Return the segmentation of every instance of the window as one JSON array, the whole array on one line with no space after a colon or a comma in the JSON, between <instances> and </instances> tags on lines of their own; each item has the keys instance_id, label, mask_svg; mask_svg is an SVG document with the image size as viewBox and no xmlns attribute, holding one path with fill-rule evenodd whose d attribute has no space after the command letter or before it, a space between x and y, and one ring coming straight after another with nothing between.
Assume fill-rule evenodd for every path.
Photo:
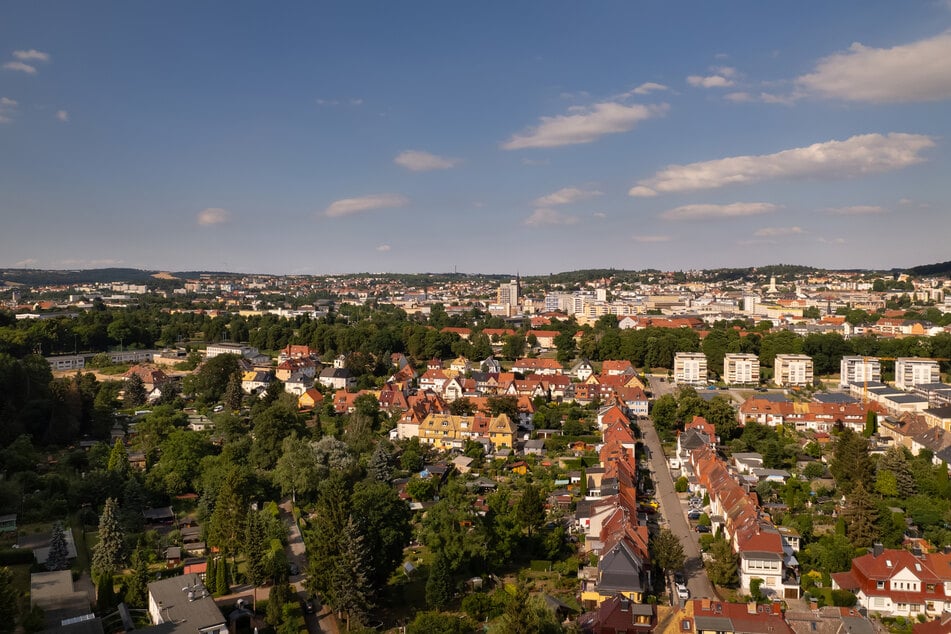
<instances>
[{"instance_id":1,"label":"window","mask_svg":"<svg viewBox=\"0 0 951 634\"><path fill-rule=\"evenodd\" d=\"M880 590L885 589L885 581L881 580L878 580L876 584L876 588Z\"/></svg>"}]
</instances>

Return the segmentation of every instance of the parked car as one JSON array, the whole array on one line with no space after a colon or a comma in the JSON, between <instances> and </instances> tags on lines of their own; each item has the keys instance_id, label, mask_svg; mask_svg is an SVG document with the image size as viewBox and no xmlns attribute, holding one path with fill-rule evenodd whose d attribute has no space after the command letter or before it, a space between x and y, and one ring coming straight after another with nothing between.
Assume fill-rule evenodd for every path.
<instances>
[{"instance_id":1,"label":"parked car","mask_svg":"<svg viewBox=\"0 0 951 634\"><path fill-rule=\"evenodd\" d=\"M697 521L695 520L701 519L700 518L702 514L700 510L691 510L687 515L687 519Z\"/></svg>"},{"instance_id":2,"label":"parked car","mask_svg":"<svg viewBox=\"0 0 951 634\"><path fill-rule=\"evenodd\" d=\"M308 614L314 614L316 610L315 603L313 599L306 599L303 606L304 612Z\"/></svg>"},{"instance_id":3,"label":"parked car","mask_svg":"<svg viewBox=\"0 0 951 634\"><path fill-rule=\"evenodd\" d=\"M677 584L676 586L677 594L680 599L685 600L689 599L690 597L689 591L685 584Z\"/></svg>"},{"instance_id":4,"label":"parked car","mask_svg":"<svg viewBox=\"0 0 951 634\"><path fill-rule=\"evenodd\" d=\"M710 533L711 531L711 527L706 525L697 525L695 528L696 532L701 533Z\"/></svg>"}]
</instances>

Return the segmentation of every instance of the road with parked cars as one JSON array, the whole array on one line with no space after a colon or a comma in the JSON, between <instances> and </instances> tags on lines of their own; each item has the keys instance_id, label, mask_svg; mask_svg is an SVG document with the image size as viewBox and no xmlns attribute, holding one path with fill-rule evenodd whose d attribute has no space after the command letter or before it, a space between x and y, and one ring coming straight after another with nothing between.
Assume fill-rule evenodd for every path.
<instances>
[{"instance_id":1,"label":"road with parked cars","mask_svg":"<svg viewBox=\"0 0 951 634\"><path fill-rule=\"evenodd\" d=\"M648 419L640 421L639 425L642 433L642 439L647 449L655 492L655 496L660 505L659 510L665 520L667 526L682 543L686 557L686 564L680 584L686 588L678 587L676 579L672 591L672 601L680 604L688 598L717 597L704 569L697 540L699 534L692 529L687 517L688 512L699 509L694 501L694 508L689 507L689 502L678 495L674 488L674 482L659 438L652 420ZM655 398L659 395L671 391L671 386L666 381L658 383L658 378L651 377L651 387Z\"/></svg>"}]
</instances>

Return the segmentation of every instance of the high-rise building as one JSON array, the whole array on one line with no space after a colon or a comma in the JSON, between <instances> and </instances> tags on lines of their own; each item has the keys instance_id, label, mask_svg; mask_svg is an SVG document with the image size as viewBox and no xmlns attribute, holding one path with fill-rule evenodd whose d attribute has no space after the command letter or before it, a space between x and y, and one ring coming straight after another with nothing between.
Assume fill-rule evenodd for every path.
<instances>
[{"instance_id":1,"label":"high-rise building","mask_svg":"<svg viewBox=\"0 0 951 634\"><path fill-rule=\"evenodd\" d=\"M497 303L504 304L514 307L519 306L520 294L520 280L518 277L505 284L501 284L497 292Z\"/></svg>"}]
</instances>

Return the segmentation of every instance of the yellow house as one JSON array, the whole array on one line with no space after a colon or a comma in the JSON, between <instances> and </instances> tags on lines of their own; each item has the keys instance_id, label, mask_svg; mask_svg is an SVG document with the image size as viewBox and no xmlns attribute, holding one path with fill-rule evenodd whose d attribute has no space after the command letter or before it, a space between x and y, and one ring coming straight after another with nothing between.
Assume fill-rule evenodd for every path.
<instances>
[{"instance_id":1,"label":"yellow house","mask_svg":"<svg viewBox=\"0 0 951 634\"><path fill-rule=\"evenodd\" d=\"M513 447L516 427L504 413L492 419L481 415L469 416L458 416L443 414L430 414L420 423L418 435L421 441L443 450L464 448L466 441L481 438L487 438L497 447Z\"/></svg>"}]
</instances>

